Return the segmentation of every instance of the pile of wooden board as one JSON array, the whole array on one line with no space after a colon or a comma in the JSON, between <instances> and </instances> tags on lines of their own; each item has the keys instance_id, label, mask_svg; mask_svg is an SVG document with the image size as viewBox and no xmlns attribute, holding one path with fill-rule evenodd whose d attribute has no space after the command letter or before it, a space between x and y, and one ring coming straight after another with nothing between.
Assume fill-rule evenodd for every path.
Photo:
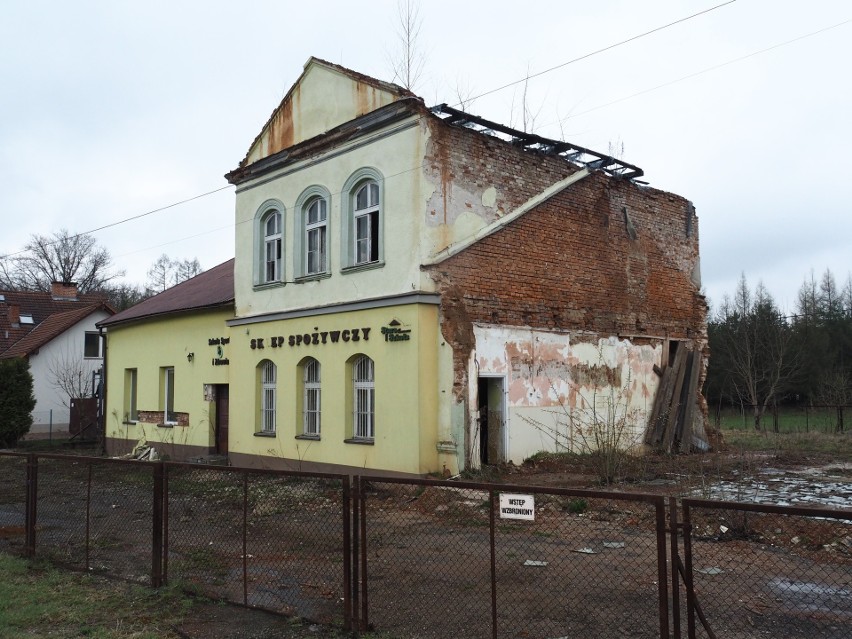
<instances>
[{"instance_id":1,"label":"pile of wooden board","mask_svg":"<svg viewBox=\"0 0 852 639\"><path fill-rule=\"evenodd\" d=\"M698 408L699 393L698 386L701 369L701 353L695 349L694 345L681 342L676 352L672 364L661 370L654 368L661 377L644 440L646 444L659 451L668 453L677 452L705 451L709 449L701 412Z\"/></svg>"}]
</instances>

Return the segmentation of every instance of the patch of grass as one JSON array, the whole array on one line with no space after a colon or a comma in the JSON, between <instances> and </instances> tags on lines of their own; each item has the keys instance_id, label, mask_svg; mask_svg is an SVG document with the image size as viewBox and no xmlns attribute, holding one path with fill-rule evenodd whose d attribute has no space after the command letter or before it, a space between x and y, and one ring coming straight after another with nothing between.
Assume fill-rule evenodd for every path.
<instances>
[{"instance_id":1,"label":"patch of grass","mask_svg":"<svg viewBox=\"0 0 852 639\"><path fill-rule=\"evenodd\" d=\"M136 585L114 582L88 575L60 571L47 564L27 561L0 553L0 638L27 636L89 637L99 639L177 639L180 635L171 628L180 623L194 602L171 587L156 591Z\"/></svg>"},{"instance_id":2,"label":"patch of grass","mask_svg":"<svg viewBox=\"0 0 852 639\"><path fill-rule=\"evenodd\" d=\"M579 514L586 512L588 509L589 505L587 500L583 498L574 498L569 501L568 506L568 510L570 513Z\"/></svg>"},{"instance_id":3,"label":"patch of grass","mask_svg":"<svg viewBox=\"0 0 852 639\"><path fill-rule=\"evenodd\" d=\"M724 430L723 435L726 444L733 448L749 451L772 451L776 453L795 454L822 453L830 453L839 458L843 457L852 458L852 433L839 434L820 432L798 432L784 433L764 432L760 433L753 430Z\"/></svg>"}]
</instances>

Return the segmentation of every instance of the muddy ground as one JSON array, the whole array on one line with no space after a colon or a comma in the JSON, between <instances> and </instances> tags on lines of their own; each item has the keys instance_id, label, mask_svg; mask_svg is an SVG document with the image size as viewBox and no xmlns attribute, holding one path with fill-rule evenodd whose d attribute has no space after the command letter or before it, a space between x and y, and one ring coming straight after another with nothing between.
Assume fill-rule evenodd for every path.
<instances>
[{"instance_id":1,"label":"muddy ground","mask_svg":"<svg viewBox=\"0 0 852 639\"><path fill-rule=\"evenodd\" d=\"M243 488L228 475L203 475L172 482L169 570L200 592L239 601L246 593L250 604L277 610L282 616L223 604L199 604L174 632L181 637L224 639L344 637L334 626L341 619L341 562L334 557L341 514L328 487L265 484L248 489L250 521L248 591L241 594L242 546L238 536ZM538 499L535 525L501 521L495 541L500 637L597 636L658 637L656 541L653 512L644 505L622 500L588 500L543 496ZM852 536L849 522L831 523L796 518L751 517L744 528L735 512L696 512L695 556L696 582L715 627L728 637L852 636ZM376 484L369 489L367 540L371 623L387 637L490 636L490 572L486 492ZM691 457L646 456L619 468L617 485L602 486L599 462L590 457L540 456L520 466L488 469L470 479L519 485L601 490L803 505L848 506L852 497L852 462L831 455L723 452ZM94 537L89 549L83 548L81 517L67 518L85 510L86 468L76 463L53 475L43 473L39 539L43 550L59 561L77 565L87 551L95 571L143 582L151 564L145 531L150 529L149 478L125 477L119 490L95 480L91 509ZM20 551L15 522L3 520L3 505L16 502L21 491L14 476L0 476L0 548ZM304 530L313 531L308 540L299 536Z\"/></svg>"}]
</instances>

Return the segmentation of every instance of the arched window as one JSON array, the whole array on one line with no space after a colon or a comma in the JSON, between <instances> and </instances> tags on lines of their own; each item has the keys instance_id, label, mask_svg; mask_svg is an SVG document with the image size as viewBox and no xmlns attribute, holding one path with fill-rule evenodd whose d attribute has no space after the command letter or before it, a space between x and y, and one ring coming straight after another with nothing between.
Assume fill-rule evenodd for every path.
<instances>
[{"instance_id":1,"label":"arched window","mask_svg":"<svg viewBox=\"0 0 852 639\"><path fill-rule=\"evenodd\" d=\"M305 252L305 260L304 271L305 275L313 275L327 272L327 200L320 197L315 197L307 203L304 215L305 228L304 232Z\"/></svg>"},{"instance_id":2,"label":"arched window","mask_svg":"<svg viewBox=\"0 0 852 639\"><path fill-rule=\"evenodd\" d=\"M262 218L263 238L262 283L278 282L282 280L282 217L280 211L272 209Z\"/></svg>"},{"instance_id":3,"label":"arched window","mask_svg":"<svg viewBox=\"0 0 852 639\"><path fill-rule=\"evenodd\" d=\"M374 439L375 433L375 399L374 376L374 362L369 357L361 355L352 364L353 376L353 434L355 439Z\"/></svg>"},{"instance_id":4,"label":"arched window","mask_svg":"<svg viewBox=\"0 0 852 639\"><path fill-rule=\"evenodd\" d=\"M305 361L303 368L303 434L307 436L319 436L321 429L321 365L316 359L310 358Z\"/></svg>"},{"instance_id":5,"label":"arched window","mask_svg":"<svg viewBox=\"0 0 852 639\"><path fill-rule=\"evenodd\" d=\"M268 434L274 434L276 430L276 407L277 391L276 387L277 375L276 365L270 361L266 360L260 364L260 432Z\"/></svg>"},{"instance_id":6,"label":"arched window","mask_svg":"<svg viewBox=\"0 0 852 639\"><path fill-rule=\"evenodd\" d=\"M347 180L343 188L341 236L342 270L381 267L384 263L384 250L383 241L385 217L385 202L384 179L379 171L371 167L364 167L354 172Z\"/></svg>"},{"instance_id":7,"label":"arched window","mask_svg":"<svg viewBox=\"0 0 852 639\"><path fill-rule=\"evenodd\" d=\"M376 262L380 259L380 197L378 184L373 180L369 180L358 186L354 196L353 222L354 228L354 264L358 265Z\"/></svg>"}]
</instances>

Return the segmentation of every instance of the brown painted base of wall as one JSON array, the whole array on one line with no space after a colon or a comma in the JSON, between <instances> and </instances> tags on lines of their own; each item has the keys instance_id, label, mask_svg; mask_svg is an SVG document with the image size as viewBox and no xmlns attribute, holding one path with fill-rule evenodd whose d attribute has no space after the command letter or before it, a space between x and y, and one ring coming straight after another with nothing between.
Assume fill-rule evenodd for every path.
<instances>
[{"instance_id":1,"label":"brown painted base of wall","mask_svg":"<svg viewBox=\"0 0 852 639\"><path fill-rule=\"evenodd\" d=\"M397 477L408 478L425 476L420 474L382 470L328 463L308 462L298 460L238 453L229 453L228 459L231 466L245 468L312 472L351 475L366 475L380 477ZM215 454L214 450L206 447L152 442L151 444L157 451L161 458L176 462L194 461L199 458ZM137 442L132 440L113 438L106 438L107 456L116 457L130 453Z\"/></svg>"},{"instance_id":2,"label":"brown painted base of wall","mask_svg":"<svg viewBox=\"0 0 852 639\"><path fill-rule=\"evenodd\" d=\"M238 467L267 469L275 470L297 471L352 475L366 475L380 477L398 477L402 478L423 477L424 475L359 467L338 464L317 462L307 462L298 460L238 453L229 453L230 465Z\"/></svg>"},{"instance_id":3,"label":"brown painted base of wall","mask_svg":"<svg viewBox=\"0 0 852 639\"><path fill-rule=\"evenodd\" d=\"M165 458L171 461L191 461L197 458L216 453L208 447L179 444L175 444L156 442L149 443L158 453L161 459ZM106 447L107 455L112 457L121 456L130 453L138 442L135 440L112 438L106 438Z\"/></svg>"}]
</instances>

